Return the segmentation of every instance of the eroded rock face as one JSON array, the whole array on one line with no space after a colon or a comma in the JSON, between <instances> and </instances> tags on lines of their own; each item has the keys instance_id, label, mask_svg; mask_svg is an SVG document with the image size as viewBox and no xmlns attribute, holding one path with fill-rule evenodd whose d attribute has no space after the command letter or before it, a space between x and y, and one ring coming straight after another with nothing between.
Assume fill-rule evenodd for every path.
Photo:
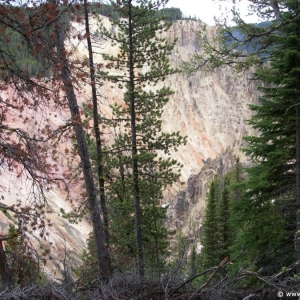
<instances>
[{"instance_id":1,"label":"eroded rock face","mask_svg":"<svg viewBox=\"0 0 300 300\"><path fill-rule=\"evenodd\" d=\"M252 134L252 130L246 123L251 114L248 108L249 103L257 103L257 92L256 94L254 83L249 80L250 74L246 73L238 77L229 68L218 70L218 71L212 74L207 74L199 72L187 78L180 74L174 76L168 80L168 83L175 88L175 94L166 106L163 117L164 122L163 125L164 130L178 130L184 135L188 135L188 141L186 146L180 148L177 153L172 153L172 156L177 158L184 166L182 171L185 179L192 174L197 174L207 159L214 159L230 147L238 149L241 145L241 140L243 136Z\"/></svg>"},{"instance_id":2,"label":"eroded rock face","mask_svg":"<svg viewBox=\"0 0 300 300\"><path fill-rule=\"evenodd\" d=\"M210 171L206 167L213 161L224 154L228 149L232 149L234 154L239 155L241 162L245 162L247 158L238 150L244 146L243 137L254 133L253 129L246 122L252 116L248 104L258 104L258 94L255 81L251 80L251 70L238 74L230 67L216 69L212 74L199 71L190 76L181 73L169 77L165 82L174 89L175 93L165 108L163 116L163 129L167 131L179 131L188 137L187 145L179 148L178 152L172 152L172 156L183 164L182 175L183 181L187 183L183 191L176 195L172 202L177 207L185 207L185 212L180 211L184 218L176 218L171 227L182 227L187 230L187 223L189 218L201 218L204 212L205 201L204 201L207 190L207 184L211 181L212 175L217 169L213 167ZM196 21L179 21L174 23L170 30L168 37L170 41L176 37L178 41L171 57L172 63L176 66L180 65L182 61L189 61L195 51L202 52L197 43L197 33L203 24ZM166 197L167 202L177 190L182 188L179 184L174 186ZM207 27L207 37L215 35L215 27ZM224 168L228 169L233 164L227 159L223 159ZM191 209L195 206L200 207L195 217ZM198 181L200 177L203 177L201 185ZM180 204L179 198L183 202Z\"/></svg>"},{"instance_id":3,"label":"eroded rock face","mask_svg":"<svg viewBox=\"0 0 300 300\"><path fill-rule=\"evenodd\" d=\"M234 152L233 150L229 150L217 157L213 160L209 159L205 162L199 173L195 175L191 175L188 180L185 188L178 193L170 202L167 211L167 216L166 225L170 234L171 232L170 238L174 237L180 227L185 236L188 236L193 239L199 237L201 230L202 223L204 219L204 215L206 204L206 198L209 191L209 186L215 175L223 176L233 168L236 164L237 157L240 157L240 153ZM243 166L249 166L251 160L247 159L243 162Z\"/></svg>"}]
</instances>

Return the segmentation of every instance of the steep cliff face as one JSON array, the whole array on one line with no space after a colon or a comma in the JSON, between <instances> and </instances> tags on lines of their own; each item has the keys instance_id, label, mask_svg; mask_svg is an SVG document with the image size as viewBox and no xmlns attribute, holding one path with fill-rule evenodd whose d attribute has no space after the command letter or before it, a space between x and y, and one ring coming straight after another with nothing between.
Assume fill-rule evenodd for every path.
<instances>
[{"instance_id":1,"label":"steep cliff face","mask_svg":"<svg viewBox=\"0 0 300 300\"><path fill-rule=\"evenodd\" d=\"M200 246L199 239L204 218L206 203L206 198L209 191L209 186L215 175L223 176L235 166L237 158L242 153L238 153L235 149L231 149L218 156L213 160L209 159L205 162L199 173L191 175L188 179L185 186L170 202L167 211L167 219L165 223L169 233L169 238L171 245L176 242L176 234L179 228L185 237L188 238L198 246ZM244 166L249 166L250 162L250 159L246 159L242 162Z\"/></svg>"},{"instance_id":2,"label":"steep cliff face","mask_svg":"<svg viewBox=\"0 0 300 300\"><path fill-rule=\"evenodd\" d=\"M190 229L187 221L192 220L193 225L197 230L201 223L205 204L204 200L209 182L216 171L221 168L221 160L224 169L229 168L234 164L234 156L242 144L242 137L252 132L246 121L250 116L248 104L257 102L257 93L255 89L255 83L250 80L250 73L235 74L230 68L226 67L209 74L200 71L190 76L180 73L168 77L164 84L171 86L175 93L166 106L163 115L163 131L168 132L179 131L188 137L186 146L181 146L177 152L171 152L172 157L184 164L181 181L188 183L182 186L179 182L166 191L164 202L172 201L168 212L169 219L167 223L169 228L183 227L185 231ZM49 199L54 210L49 214L53 224L49 238L53 243L58 258L63 259L65 249L76 256L81 254L90 226L87 222L80 225L71 225L60 216L59 209L63 208L68 212L71 208L70 203L65 203L65 197L63 192L54 188L49 194ZM178 38L175 48L170 58L173 65L177 68L184 61L188 61L195 51L199 51L196 41L197 33L201 25L199 21L179 21L174 23L167 34L168 41ZM101 106L103 113L108 117L112 116L109 104L122 101L122 89L106 84L100 89L105 98ZM25 198L19 191L23 186L14 186L14 182L9 182L7 171L0 176L2 182L6 182L10 188L5 190L6 204L11 204L15 202L18 194L18 199ZM78 56L86 55L85 46L74 39L73 42L76 46ZM102 51L112 52L117 50L111 47L108 42L103 41ZM67 164L63 149L59 154L62 167ZM3 232L7 231L7 221L3 215L0 220L3 225ZM90 92L87 87L84 91L85 98L89 99ZM209 26L207 35L213 35L215 29ZM69 118L67 114L58 121L63 123ZM224 154L228 148L232 149L231 154ZM95 63L103 62L99 55ZM241 156L241 160L245 162L245 157ZM96 24L92 26L96 31ZM178 192L177 196L171 201Z\"/></svg>"},{"instance_id":3,"label":"steep cliff face","mask_svg":"<svg viewBox=\"0 0 300 300\"><path fill-rule=\"evenodd\" d=\"M246 120L250 118L249 103L257 103L257 93L255 89L255 83L250 80L251 75L248 71L242 74L236 74L230 67L225 67L208 74L200 71L190 76L182 74L178 74L168 78L167 83L174 89L175 94L170 100L165 109L164 116L164 130L178 130L183 134L188 135L188 142L186 146L181 148L177 153L172 154L182 162L184 166L183 171L185 178L193 174L197 174L205 162L208 158L213 159L225 151L228 147L239 148L241 144L241 140L243 136L251 133L251 128L246 124ZM196 44L197 32L202 24L196 21L180 21L175 23L171 30L171 34L178 37L178 42L171 59L177 64L181 61L188 61L191 56L195 51L199 51ZM213 33L214 28L208 28L209 35Z\"/></svg>"},{"instance_id":4,"label":"steep cliff face","mask_svg":"<svg viewBox=\"0 0 300 300\"><path fill-rule=\"evenodd\" d=\"M209 184L215 174L223 174L231 169L238 155L243 164L249 164L248 160L240 150L245 144L242 137L253 134L253 129L246 123L252 114L247 106L258 102L258 93L256 89L256 82L252 81L250 71L239 74L235 73L230 67L223 67L209 74L199 70L190 77L180 73L169 78L168 83L175 89L175 94L166 107L164 114L164 128L170 130L177 130L188 136L188 142L186 146L180 148L178 152L173 154L184 166L182 171L184 179L188 178L185 186L172 200L168 209L168 219L166 225L173 234L178 227L182 228L185 235L199 232L203 220L205 205L205 200ZM176 65L183 61L189 61L195 51L201 51L197 44L197 33L202 24L196 21L179 21L172 26L170 33L170 38L178 38L171 60ZM207 35L212 37L215 33L215 28L207 27Z\"/></svg>"}]
</instances>

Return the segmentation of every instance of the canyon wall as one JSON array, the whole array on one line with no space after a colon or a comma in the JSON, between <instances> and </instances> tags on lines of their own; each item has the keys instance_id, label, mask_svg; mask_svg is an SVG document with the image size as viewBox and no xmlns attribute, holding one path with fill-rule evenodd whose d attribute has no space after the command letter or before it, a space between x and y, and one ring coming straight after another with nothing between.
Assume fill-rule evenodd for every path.
<instances>
[{"instance_id":1,"label":"canyon wall","mask_svg":"<svg viewBox=\"0 0 300 300\"><path fill-rule=\"evenodd\" d=\"M244 136L255 134L253 129L246 122L252 116L248 104L258 104L258 94L255 81L251 79L251 71L247 71L237 74L229 65L209 73L200 70L191 75L179 74L169 77L167 83L174 89L175 93L166 107L164 113L164 129L170 130L177 130L188 136L188 142L186 146L182 146L177 153L171 155L183 164L182 175L186 183L170 202L167 212L168 218L166 222L169 231L174 233L180 227L186 236L199 233L203 219L205 207L205 200L210 182L215 174L223 174L231 169L238 156L243 165L249 165L250 160L239 150L247 144L243 140ZM202 24L196 21L177 21L170 30L170 39L177 37L178 41L172 55L171 59L174 65L180 65L182 61L188 61L196 51L201 53L201 49L197 44L197 33ZM207 37L215 35L215 27L207 27ZM175 193L173 188L169 194Z\"/></svg>"}]
</instances>

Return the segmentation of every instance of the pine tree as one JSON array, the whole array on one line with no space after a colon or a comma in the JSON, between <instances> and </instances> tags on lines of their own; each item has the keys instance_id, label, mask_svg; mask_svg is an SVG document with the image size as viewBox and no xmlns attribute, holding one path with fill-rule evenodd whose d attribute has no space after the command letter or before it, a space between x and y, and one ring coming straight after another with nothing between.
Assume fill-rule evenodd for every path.
<instances>
[{"instance_id":1,"label":"pine tree","mask_svg":"<svg viewBox=\"0 0 300 300\"><path fill-rule=\"evenodd\" d=\"M211 267L215 266L219 264L219 248L220 236L219 223L218 208L218 204L220 197L219 182L220 178L215 177L211 183L209 188L209 192L207 196L207 203L205 213L205 220L203 224L203 233L201 237L201 244L203 248L201 250L201 257L202 264L201 269L207 269Z\"/></svg>"},{"instance_id":2,"label":"pine tree","mask_svg":"<svg viewBox=\"0 0 300 300\"><path fill-rule=\"evenodd\" d=\"M118 227L123 236L132 236L132 216L134 216L136 246L129 245L138 256L139 273L143 277L145 265L145 253L147 262L155 254L157 264L159 260L159 254L166 246L166 231L161 224L165 213L159 207L163 189L177 179L179 174L175 169L180 167L175 160L171 159L168 155L171 148L176 148L185 141L178 132L171 134L161 132L162 123L161 118L163 106L167 103L168 97L174 93L167 87L158 88L156 85L159 81L163 81L167 75L176 72L169 65L168 57L175 44L168 44L162 35L170 27L161 18L157 18L155 11L168 1L138 1L137 6L131 0L111 1L120 15L120 19L112 23L119 29L114 33L101 26L100 30L103 35L110 39L119 47L120 51L117 56L103 54L104 59L113 64L119 75L103 74L111 82L120 86L124 93L124 105L120 106L116 104L112 107L114 115L113 125L118 132L117 137L112 149L116 149L115 155L110 158L114 166L116 178L110 189L112 190L112 206L118 210L118 216L126 223ZM158 153L164 153L166 158L159 158ZM120 221L115 219L115 226ZM132 237L127 240L132 241Z\"/></svg>"},{"instance_id":3,"label":"pine tree","mask_svg":"<svg viewBox=\"0 0 300 300\"><path fill-rule=\"evenodd\" d=\"M93 234L93 232L90 232L89 235L87 242L87 249L84 250L81 257L82 261L82 265L78 268L74 270L75 274L78 276L79 280L78 279L78 284L82 284L85 286L90 286L90 288L97 279L97 264L96 251L94 239Z\"/></svg>"},{"instance_id":4,"label":"pine tree","mask_svg":"<svg viewBox=\"0 0 300 300\"><path fill-rule=\"evenodd\" d=\"M244 152L252 157L254 166L248 170L249 183L238 187L240 200L234 203L233 211L235 215L233 222L235 228L239 228L234 247L236 255L242 251L246 251L252 265L275 268L290 263L294 258L300 259L300 240L298 235L300 227L300 182L299 115L298 110L299 100L299 1L295 0L283 1L251 1L251 11L259 16L265 21L261 24L248 24L241 18L236 9L233 9L233 19L237 25L233 27L228 25L224 22L219 23L219 36L212 41L207 39L203 31L201 40L204 52L195 56L192 64L198 66L206 66L210 69L226 64L235 66L240 71L254 65L258 68L253 77L259 82L262 95L260 99L260 105L254 105L250 107L254 114L249 123L258 131L258 135L245 138L249 142L249 146ZM294 238L296 242L296 256L291 255ZM297 213L297 217L290 218L293 210ZM300 273L300 263L298 266L297 272ZM285 262L278 257L285 257ZM294 234L290 233L294 226Z\"/></svg>"},{"instance_id":5,"label":"pine tree","mask_svg":"<svg viewBox=\"0 0 300 300\"><path fill-rule=\"evenodd\" d=\"M95 184L95 178L92 171L92 168L86 140L86 134L83 125L75 91L74 82L71 73L71 64L65 46L65 37L62 20L59 18L55 19L54 34L57 53L57 67L59 71L59 76L63 83L65 93L68 103L68 105L72 120L72 124L75 134L78 152L80 159L87 195L89 211L92 220L94 237L98 268L97 276L100 280L107 281L110 273L110 258L106 243L105 242L105 232L100 213ZM53 9L58 11L57 4L52 0Z\"/></svg>"},{"instance_id":6,"label":"pine tree","mask_svg":"<svg viewBox=\"0 0 300 300\"><path fill-rule=\"evenodd\" d=\"M218 231L220 232L219 249L218 254L219 252L219 260L222 261L225 257L229 257L230 253L229 248L232 244L233 235L233 231L230 224L230 217L231 219L230 210L231 194L229 188L230 182L230 178L228 173L224 177L220 201L218 205Z\"/></svg>"},{"instance_id":7,"label":"pine tree","mask_svg":"<svg viewBox=\"0 0 300 300\"><path fill-rule=\"evenodd\" d=\"M292 252L294 241L290 232L292 225L296 234L297 260L300 256L300 248L298 235L299 231L298 214L296 223L296 216L290 220L290 211L294 205L294 211L299 211L300 204L298 199L300 195L298 191L299 187L299 121L298 108L299 104L300 46L300 23L297 18L299 16L300 8L298 1L287 1L286 4L288 9L280 12L280 20L284 25L278 31L269 34L268 39L272 40L273 48L268 50L269 62L262 69L255 72L254 77L261 82L259 89L262 93L260 99L260 105L253 105L249 108L255 113L249 122L258 132L258 136L250 136L245 139L250 143L245 153L252 157L254 165L248 169L249 180L245 188L246 192L243 196L241 201L237 203L236 211L239 211L236 225L241 229L237 245L242 246L253 254L252 258L256 260L258 267L269 265L275 268L291 262L295 256ZM286 262L282 261L278 257L286 257Z\"/></svg>"},{"instance_id":8,"label":"pine tree","mask_svg":"<svg viewBox=\"0 0 300 300\"><path fill-rule=\"evenodd\" d=\"M105 184L103 156L103 145L102 134L99 127L99 115L97 90L96 83L97 85L96 71L94 65L94 55L91 37L90 24L89 16L88 11L88 4L87 0L84 0L84 14L86 38L88 48L89 58L89 68L90 86L92 91L93 123L94 138L96 146L95 166L96 166L98 183L99 187L99 192L101 211L103 219L103 223L105 240L106 247L109 248L109 225L107 208L105 192Z\"/></svg>"}]
</instances>

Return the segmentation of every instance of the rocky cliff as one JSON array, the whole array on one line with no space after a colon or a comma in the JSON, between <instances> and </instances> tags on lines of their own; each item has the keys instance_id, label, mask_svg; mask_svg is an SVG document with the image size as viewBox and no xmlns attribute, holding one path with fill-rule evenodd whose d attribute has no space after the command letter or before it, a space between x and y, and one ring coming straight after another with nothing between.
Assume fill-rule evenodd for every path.
<instances>
[{"instance_id":1,"label":"rocky cliff","mask_svg":"<svg viewBox=\"0 0 300 300\"><path fill-rule=\"evenodd\" d=\"M257 102L257 93L255 88L255 84L251 79L251 74L247 72L240 74L236 74L230 67L223 67L210 74L200 71L190 76L179 74L170 77L167 82L175 91L175 95L171 99L165 109L164 116L164 128L167 130L178 130L183 134L188 135L188 144L173 155L183 163L184 167L182 171L186 179L192 174L197 174L208 159L213 159L222 154L228 147L238 149L241 145L241 141L243 136L251 133L251 128L246 124L246 120L250 118L250 112L248 108L248 104ZM201 51L197 46L197 31L201 25L198 21L179 21L173 25L169 34L173 37L178 37L177 45L171 58L174 64L178 64L182 61L188 61L195 51ZM214 28L208 28L208 34L214 34Z\"/></svg>"},{"instance_id":2,"label":"rocky cliff","mask_svg":"<svg viewBox=\"0 0 300 300\"><path fill-rule=\"evenodd\" d=\"M186 146L180 148L178 152L173 154L184 166L182 173L186 183L179 193L169 202L167 226L171 233L181 227L184 234L188 236L191 231L196 232L200 230L205 208L205 200L209 184L215 174L223 174L231 169L238 155L244 165L250 164L248 160L240 150L245 144L242 137L253 134L253 129L246 123L251 115L248 105L258 102L258 94L255 81L251 80L251 75L249 71L239 74L235 73L229 66L216 70L212 73L206 73L201 70L190 76L179 74L168 79L168 84L174 88L175 94L166 107L164 114L164 128L170 130L177 130L188 136L188 142ZM170 39L177 37L178 40L171 59L175 66L184 61L188 61L196 51L201 51L197 44L197 32L201 24L196 21L179 21L174 24L170 31ZM215 27L207 27L207 36L215 35Z\"/></svg>"},{"instance_id":3,"label":"rocky cliff","mask_svg":"<svg viewBox=\"0 0 300 300\"><path fill-rule=\"evenodd\" d=\"M172 245L176 244L177 236L179 229L185 238L196 245L196 249L199 251L201 247L199 240L203 223L206 204L206 200L210 184L215 175L223 176L235 166L238 157L240 158L241 153L237 153L236 149L229 149L212 160L210 159L206 160L199 173L190 175L184 188L172 198L168 205L167 212L166 226L169 233L169 239ZM245 166L249 166L250 160L245 158L242 164Z\"/></svg>"},{"instance_id":4,"label":"rocky cliff","mask_svg":"<svg viewBox=\"0 0 300 300\"><path fill-rule=\"evenodd\" d=\"M175 93L166 106L163 115L163 129L167 132L179 131L188 137L186 146L181 146L177 152L172 152L171 156L183 164L181 181L188 183L183 185L179 182L167 190L163 202L172 202L168 211L169 218L168 227L181 227L189 231L188 220L192 220L198 229L201 223L205 203L204 198L207 191L207 186L214 173L221 168L230 168L234 161L234 155L239 153L243 136L252 133L246 121L250 116L248 104L257 102L257 94L254 83L251 79L250 73L236 74L228 66L209 74L199 71L190 76L180 73L168 77L164 84L171 86ZM49 238L53 243L53 249L57 254L57 258L62 260L66 250L76 256L81 253L87 237L90 226L87 222L77 225L71 225L66 220L61 218L59 210L63 208L68 212L71 208L71 204L65 202L65 196L63 192L54 188L48 194L53 211L48 212L53 224ZM188 61L195 52L200 50L196 43L198 30L202 24L197 21L189 21L176 21L167 34L168 41L172 41L177 38L176 46L170 58L173 65L177 67L184 61ZM18 199L26 198L26 194L21 192L22 188L21 183L18 187L8 176L8 172L0 174L1 180L7 187L4 193L7 204L12 204ZM101 92L104 97L102 111L106 116L110 116L109 104L121 101L122 95L122 90L108 84L103 86ZM75 39L72 43L76 46L77 55L87 55L84 44ZM1 215L2 232L6 232L8 219ZM107 42L103 41L102 51L118 51L111 47ZM87 86L83 91L87 100L89 97L90 91ZM64 154L60 152L61 158L61 168L66 163ZM207 35L214 35L215 28L208 27ZM97 59L97 63L102 63L100 55ZM64 123L67 116L59 120ZM241 160L245 161L245 157L241 156ZM75 30L80 31L80 26Z\"/></svg>"}]
</instances>

